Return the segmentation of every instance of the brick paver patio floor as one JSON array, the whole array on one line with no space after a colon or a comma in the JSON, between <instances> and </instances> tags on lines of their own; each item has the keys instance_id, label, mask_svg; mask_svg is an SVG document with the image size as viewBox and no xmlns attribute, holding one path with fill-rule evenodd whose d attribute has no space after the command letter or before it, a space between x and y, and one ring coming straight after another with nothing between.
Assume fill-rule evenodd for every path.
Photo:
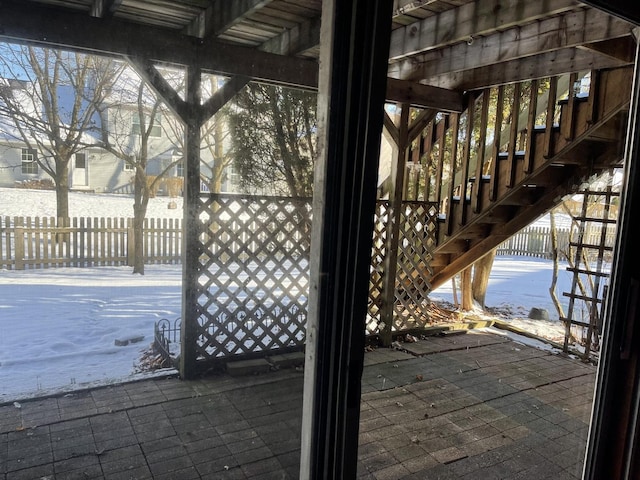
<instances>
[{"instance_id":1,"label":"brick paver patio floor","mask_svg":"<svg viewBox=\"0 0 640 480\"><path fill-rule=\"evenodd\" d=\"M580 479L596 368L578 361L524 345L495 334L471 333L464 335L431 338L403 345L408 351L380 349L365 354L358 468L360 478L383 479ZM0 406L0 480L27 479L294 479L298 477L302 382L302 374L294 370L283 370L255 376L235 377L220 375L187 382L174 378L158 378L51 397Z\"/></svg>"}]
</instances>

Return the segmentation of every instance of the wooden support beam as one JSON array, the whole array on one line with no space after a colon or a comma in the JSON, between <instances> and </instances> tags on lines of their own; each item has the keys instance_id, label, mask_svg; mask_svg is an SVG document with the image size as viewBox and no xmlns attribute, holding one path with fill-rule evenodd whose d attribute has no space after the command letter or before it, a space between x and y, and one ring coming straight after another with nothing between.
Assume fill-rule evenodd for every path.
<instances>
[{"instance_id":1,"label":"wooden support beam","mask_svg":"<svg viewBox=\"0 0 640 480\"><path fill-rule=\"evenodd\" d=\"M424 109L413 121L409 127L408 139L409 143L413 142L422 132L429 124L431 124L438 112L437 110L433 109Z\"/></svg>"},{"instance_id":2,"label":"wooden support beam","mask_svg":"<svg viewBox=\"0 0 640 480\"><path fill-rule=\"evenodd\" d=\"M0 40L76 50L96 54L143 58L154 63L164 63L179 66L199 64L203 71L227 76L243 75L254 80L313 90L317 89L318 62L314 60L271 53L248 47L223 43L211 38L200 40L173 30L128 22L118 18L94 18L77 11L63 11L31 2L26 6L24 1L4 0L0 4ZM460 92L390 78L387 99L392 102L408 103L416 107L437 109L441 111L460 111L462 107L462 96Z\"/></svg>"},{"instance_id":3,"label":"wooden support beam","mask_svg":"<svg viewBox=\"0 0 640 480\"><path fill-rule=\"evenodd\" d=\"M191 108L186 112L185 125L185 150L184 215L185 223L182 261L183 265L181 332L181 351L179 369L182 378L193 378L196 374L198 350L197 352L199 307L198 300L198 272L201 267L199 258L201 249L200 237L201 231L199 224L200 167L201 121L197 111L194 107L200 104L201 70L196 66L190 66L187 71L185 103Z\"/></svg>"},{"instance_id":4,"label":"wooden support beam","mask_svg":"<svg viewBox=\"0 0 640 480\"><path fill-rule=\"evenodd\" d=\"M0 39L10 42L27 43L60 48L69 48L95 54L129 56L144 58L153 62L182 66L200 64L203 71L229 76L242 75L265 82L313 89L317 88L318 65L316 61L262 52L252 48L224 43L211 39L200 40L169 29L132 23L118 18L93 18L82 12L59 10L39 4L7 0L0 3Z\"/></svg>"},{"instance_id":5,"label":"wooden support beam","mask_svg":"<svg viewBox=\"0 0 640 480\"><path fill-rule=\"evenodd\" d=\"M250 79L247 77L238 75L229 79L206 101L200 106L201 113L200 117L203 124L214 115L236 95L241 90L248 84Z\"/></svg>"},{"instance_id":6,"label":"wooden support beam","mask_svg":"<svg viewBox=\"0 0 640 480\"><path fill-rule=\"evenodd\" d=\"M383 125L385 129L389 136L390 140L394 143L394 147L397 147L400 143L400 137L398 128L393 120L385 110L383 120Z\"/></svg>"},{"instance_id":7,"label":"wooden support beam","mask_svg":"<svg viewBox=\"0 0 640 480\"><path fill-rule=\"evenodd\" d=\"M630 64L634 62L635 48L635 43L632 36L625 37L619 38L581 45L578 48L597 52L602 55Z\"/></svg>"},{"instance_id":8,"label":"wooden support beam","mask_svg":"<svg viewBox=\"0 0 640 480\"><path fill-rule=\"evenodd\" d=\"M571 191L565 182L545 192L543 197L537 199L534 206L524 207L519 213L503 223L494 224L490 233L471 245L461 254L452 259L449 264L435 274L431 282L433 289L438 287L472 263L507 239L515 232L526 226L542 214L554 206L559 198ZM440 253L438 248L436 254Z\"/></svg>"},{"instance_id":9,"label":"wooden support beam","mask_svg":"<svg viewBox=\"0 0 640 480\"><path fill-rule=\"evenodd\" d=\"M260 50L273 53L286 54L301 53L314 48L318 46L320 27L320 18L315 18L306 22L299 24L292 28L286 30L279 35L267 41L260 46Z\"/></svg>"},{"instance_id":10,"label":"wooden support beam","mask_svg":"<svg viewBox=\"0 0 640 480\"><path fill-rule=\"evenodd\" d=\"M121 6L123 0L93 0L90 9L90 15L94 17L102 18L106 18L112 16L117 9Z\"/></svg>"},{"instance_id":11,"label":"wooden support beam","mask_svg":"<svg viewBox=\"0 0 640 480\"><path fill-rule=\"evenodd\" d=\"M185 34L201 38L220 35L240 21L247 15L261 8L273 0L236 0L232 1L218 0L213 0L210 5L187 26L184 31Z\"/></svg>"},{"instance_id":12,"label":"wooden support beam","mask_svg":"<svg viewBox=\"0 0 640 480\"><path fill-rule=\"evenodd\" d=\"M414 57L407 58L393 65L394 77L410 80L430 78L465 70L490 66L495 64L561 49L578 47L583 44L603 41L630 35L630 25L626 22L594 9L585 9L580 11L570 12L528 24L522 25L487 36L480 37L473 41L459 43Z\"/></svg>"},{"instance_id":13,"label":"wooden support beam","mask_svg":"<svg viewBox=\"0 0 640 480\"><path fill-rule=\"evenodd\" d=\"M432 49L467 41L471 35L486 35L497 30L531 22L542 17L561 12L576 9L578 4L571 0L532 1L528 0L516 0L508 2L497 2L493 0L477 0L453 9L448 10L420 21L392 31L390 54L390 59L394 60L398 58Z\"/></svg>"},{"instance_id":14,"label":"wooden support beam","mask_svg":"<svg viewBox=\"0 0 640 480\"><path fill-rule=\"evenodd\" d=\"M396 274L398 267L397 263L400 237L399 237L406 166L409 144L408 139L410 106L404 103L401 107L399 122L397 127L398 137L398 142L394 148L390 177L392 181L389 190L389 206L385 249L386 253L384 264L384 274L382 291L383 299L381 313L381 322L385 325L380 335L384 346L391 346L395 309Z\"/></svg>"},{"instance_id":15,"label":"wooden support beam","mask_svg":"<svg viewBox=\"0 0 640 480\"><path fill-rule=\"evenodd\" d=\"M463 108L463 96L461 91L450 90L414 82L395 79L397 78L387 78L387 92L386 96L388 101L400 103L407 103L414 107L425 108L431 108L445 112L461 112Z\"/></svg>"},{"instance_id":16,"label":"wooden support beam","mask_svg":"<svg viewBox=\"0 0 640 480\"><path fill-rule=\"evenodd\" d=\"M603 55L598 52L572 48L555 51L532 56L517 60L513 60L486 67L462 71L455 73L424 79L424 82L434 86L462 91L479 89L504 84L536 79L568 73L596 69L614 68L630 64L620 60Z\"/></svg>"},{"instance_id":17,"label":"wooden support beam","mask_svg":"<svg viewBox=\"0 0 640 480\"><path fill-rule=\"evenodd\" d=\"M167 81L157 69L153 63L140 57L128 57L127 59L132 66L154 91L158 94L173 113L183 121L188 117L189 110L186 103L172 86Z\"/></svg>"}]
</instances>

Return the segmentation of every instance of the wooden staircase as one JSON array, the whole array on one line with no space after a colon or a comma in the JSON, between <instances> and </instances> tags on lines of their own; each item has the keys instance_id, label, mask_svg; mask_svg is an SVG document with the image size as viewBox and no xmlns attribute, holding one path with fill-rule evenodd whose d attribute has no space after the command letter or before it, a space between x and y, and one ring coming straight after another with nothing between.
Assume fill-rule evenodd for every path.
<instances>
[{"instance_id":1,"label":"wooden staircase","mask_svg":"<svg viewBox=\"0 0 640 480\"><path fill-rule=\"evenodd\" d=\"M429 273L431 288L436 288L555 206L566 196L574 192L587 180L622 162L626 120L630 99L632 72L631 67L611 70L590 72L589 94L576 92L582 79L576 74L498 87L468 94L467 109L460 114L436 115L413 143L408 153L409 166L404 177L404 200L423 200L437 203L439 210L437 236ZM422 165L423 180L411 175L411 166Z\"/></svg>"}]
</instances>

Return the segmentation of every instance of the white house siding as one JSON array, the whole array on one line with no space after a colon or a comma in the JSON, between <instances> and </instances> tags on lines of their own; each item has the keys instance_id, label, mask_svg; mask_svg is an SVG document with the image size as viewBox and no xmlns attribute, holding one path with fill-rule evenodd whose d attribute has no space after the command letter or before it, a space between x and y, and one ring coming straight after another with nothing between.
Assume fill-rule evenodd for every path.
<instances>
[{"instance_id":1,"label":"white house siding","mask_svg":"<svg viewBox=\"0 0 640 480\"><path fill-rule=\"evenodd\" d=\"M31 180L38 180L50 178L39 166L38 173L32 174L28 174L22 173L22 148L26 148L26 146L16 146L15 144L7 143L4 144L0 143L0 187L10 187L14 186L18 183Z\"/></svg>"}]
</instances>

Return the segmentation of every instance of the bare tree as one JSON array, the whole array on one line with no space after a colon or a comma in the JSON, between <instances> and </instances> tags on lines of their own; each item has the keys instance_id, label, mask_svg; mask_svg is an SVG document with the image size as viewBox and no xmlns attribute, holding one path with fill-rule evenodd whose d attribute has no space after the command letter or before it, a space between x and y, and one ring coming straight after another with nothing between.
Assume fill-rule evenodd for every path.
<instances>
[{"instance_id":1,"label":"bare tree","mask_svg":"<svg viewBox=\"0 0 640 480\"><path fill-rule=\"evenodd\" d=\"M0 77L4 78L0 86L0 116L14 125L13 136L34 152L33 161L52 178L56 188L57 218L69 217L69 168L71 159L91 142L87 135L100 127L97 114L113 80L112 62L108 59L58 50L8 44L0 44Z\"/></svg>"},{"instance_id":2,"label":"bare tree","mask_svg":"<svg viewBox=\"0 0 640 480\"><path fill-rule=\"evenodd\" d=\"M122 70L109 98L102 104L101 111L103 128L98 145L125 163L131 171L134 195L133 214L134 251L133 266L133 273L144 274L144 247L143 243L144 225L149 201L156 193L161 183L169 173L174 172L177 164L182 160L180 155L172 155L181 138L179 122L175 121L161 99L127 66L122 65ZM160 155L171 158L168 162L158 163L156 175L148 175L147 170L152 159Z\"/></svg>"}]
</instances>

